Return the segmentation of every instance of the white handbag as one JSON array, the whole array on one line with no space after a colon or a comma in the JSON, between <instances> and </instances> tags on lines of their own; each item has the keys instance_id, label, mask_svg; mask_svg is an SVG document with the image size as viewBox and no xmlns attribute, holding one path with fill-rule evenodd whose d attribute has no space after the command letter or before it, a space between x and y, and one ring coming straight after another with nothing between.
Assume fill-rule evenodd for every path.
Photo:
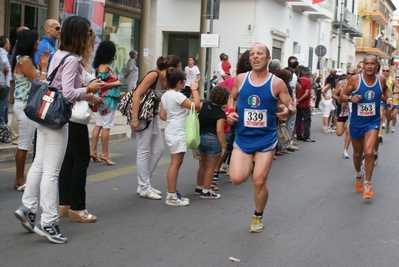
<instances>
[{"instance_id":1,"label":"white handbag","mask_svg":"<svg viewBox=\"0 0 399 267\"><path fill-rule=\"evenodd\" d=\"M82 124L87 125L90 121L92 114L92 112L87 102L87 101L82 100L84 101L77 101L73 107L72 111L72 115L70 119L70 121L80 124Z\"/></svg>"}]
</instances>

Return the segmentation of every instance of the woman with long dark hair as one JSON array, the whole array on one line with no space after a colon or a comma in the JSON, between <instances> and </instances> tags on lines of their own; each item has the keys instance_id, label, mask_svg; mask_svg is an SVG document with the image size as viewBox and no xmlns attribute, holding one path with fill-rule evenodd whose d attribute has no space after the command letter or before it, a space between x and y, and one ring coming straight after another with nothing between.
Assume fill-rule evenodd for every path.
<instances>
[{"instance_id":1,"label":"woman with long dark hair","mask_svg":"<svg viewBox=\"0 0 399 267\"><path fill-rule=\"evenodd\" d=\"M57 199L58 195L58 177L67 146L69 123L65 124L61 129L53 129L36 123L37 135L36 155L33 163L28 173L26 187L22 200L23 205L18 208L14 214L21 223L24 228L31 232L35 232L39 235L45 237L50 241L54 243L67 243L67 238L61 234L59 226L59 219ZM98 80L93 81L88 85L82 88L82 68L80 61L85 52L86 48L89 44L90 36L93 32L90 28L90 22L85 18L77 16L71 16L64 21L61 34L61 42L59 50L53 56L48 70L50 74L60 63L65 58L64 64L60 67L51 85L51 86L58 89L66 98L73 102L90 99L94 92L98 91L104 83ZM35 225L36 214L39 202L42 210L41 219ZM18 38L19 42L24 38Z\"/></svg>"},{"instance_id":2,"label":"woman with long dark hair","mask_svg":"<svg viewBox=\"0 0 399 267\"><path fill-rule=\"evenodd\" d=\"M106 104L98 108L96 124L92 132L91 157L95 162L99 162L103 161L108 165L116 165L109 156L108 148L110 131L114 125L115 111L118 105L118 99L120 96L120 90L119 88L122 84L110 68L110 64L115 60L116 50L115 44L111 41L102 41L99 45L96 52L92 66L96 69L96 76L106 83L99 92L105 103ZM102 150L101 154L97 157L97 145L100 134L101 131L101 140Z\"/></svg>"},{"instance_id":3,"label":"woman with long dark hair","mask_svg":"<svg viewBox=\"0 0 399 267\"><path fill-rule=\"evenodd\" d=\"M27 153L30 150L35 130L35 123L27 118L23 110L25 107L26 103L33 79L42 80L46 78L46 74L49 57L49 53L45 52L39 59L38 65L36 65L33 59L35 51L37 51L39 42L37 32L32 30L23 30L18 35L18 40L16 48L16 57L12 59L12 67L14 75L15 87L14 96L15 100L13 108L18 121L19 129L19 141L15 156L16 168L16 178L14 184L14 189L18 191L24 191L26 185L24 175L25 164Z\"/></svg>"},{"instance_id":4,"label":"woman with long dark hair","mask_svg":"<svg viewBox=\"0 0 399 267\"><path fill-rule=\"evenodd\" d=\"M86 208L86 186L87 170L89 166L90 158L90 145L88 128L87 124L83 124L71 121L69 121L68 143L64 159L61 168L59 176L59 213L60 217L69 217L70 221L88 223L96 221L97 217L89 213ZM85 53L82 55L82 59L81 63L83 74L82 80L85 85L96 79L94 75L90 75L87 71L91 54L94 48L94 44L96 36L94 31L89 39L89 43L86 47ZM103 103L102 99L98 96L94 94L89 94L89 101L94 105L98 105Z\"/></svg>"}]
</instances>

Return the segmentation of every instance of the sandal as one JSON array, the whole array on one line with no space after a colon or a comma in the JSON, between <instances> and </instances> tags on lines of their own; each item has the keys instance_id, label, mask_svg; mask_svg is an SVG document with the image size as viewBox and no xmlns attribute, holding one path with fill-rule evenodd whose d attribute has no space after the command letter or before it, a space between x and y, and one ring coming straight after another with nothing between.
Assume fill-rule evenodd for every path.
<instances>
[{"instance_id":1,"label":"sandal","mask_svg":"<svg viewBox=\"0 0 399 267\"><path fill-rule=\"evenodd\" d=\"M87 209L79 211L69 210L69 217L70 221L75 222L91 223L96 221L97 217L96 216L91 214L90 214Z\"/></svg>"},{"instance_id":2,"label":"sandal","mask_svg":"<svg viewBox=\"0 0 399 267\"><path fill-rule=\"evenodd\" d=\"M107 165L112 166L116 164L116 163L112 161L109 157L107 157L102 154L100 154L99 158L107 164Z\"/></svg>"},{"instance_id":3,"label":"sandal","mask_svg":"<svg viewBox=\"0 0 399 267\"><path fill-rule=\"evenodd\" d=\"M90 156L92 160L96 163L100 163L103 161L98 157L97 153L90 153Z\"/></svg>"},{"instance_id":4,"label":"sandal","mask_svg":"<svg viewBox=\"0 0 399 267\"><path fill-rule=\"evenodd\" d=\"M26 184L20 185L15 185L14 183L14 190L24 192L25 188L26 188Z\"/></svg>"},{"instance_id":5,"label":"sandal","mask_svg":"<svg viewBox=\"0 0 399 267\"><path fill-rule=\"evenodd\" d=\"M219 189L219 184L218 183L214 181L213 183L212 181L211 188L213 191L219 191L220 187Z\"/></svg>"}]
</instances>

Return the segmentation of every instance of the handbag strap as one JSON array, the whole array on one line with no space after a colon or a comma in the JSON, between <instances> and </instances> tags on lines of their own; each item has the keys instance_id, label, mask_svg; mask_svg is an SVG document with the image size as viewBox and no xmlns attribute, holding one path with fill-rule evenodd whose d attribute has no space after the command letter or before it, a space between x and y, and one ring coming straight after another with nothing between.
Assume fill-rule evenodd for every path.
<instances>
[{"instance_id":1,"label":"handbag strap","mask_svg":"<svg viewBox=\"0 0 399 267\"><path fill-rule=\"evenodd\" d=\"M51 84L51 83L55 77L57 73L59 68L64 62L66 58L72 55L70 52L69 54L68 54L62 58L62 59L59 64L45 80L45 81L47 84Z\"/></svg>"},{"instance_id":2,"label":"handbag strap","mask_svg":"<svg viewBox=\"0 0 399 267\"><path fill-rule=\"evenodd\" d=\"M152 70L146 73L146 74L139 82L136 86L137 87L133 90L135 91L147 75L153 72L156 72L157 74L157 78L153 83L148 89L150 89L154 90L158 81L159 77L159 72L156 70Z\"/></svg>"}]
</instances>

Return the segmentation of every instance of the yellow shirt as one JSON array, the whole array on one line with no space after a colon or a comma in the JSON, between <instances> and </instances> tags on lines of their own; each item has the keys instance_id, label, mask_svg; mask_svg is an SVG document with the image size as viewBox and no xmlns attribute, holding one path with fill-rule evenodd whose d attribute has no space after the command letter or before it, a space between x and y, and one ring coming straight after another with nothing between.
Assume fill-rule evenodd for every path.
<instances>
[{"instance_id":1,"label":"yellow shirt","mask_svg":"<svg viewBox=\"0 0 399 267\"><path fill-rule=\"evenodd\" d=\"M393 97L392 95L393 101L393 105L399 105L399 88L397 87L395 87L393 91Z\"/></svg>"}]
</instances>

